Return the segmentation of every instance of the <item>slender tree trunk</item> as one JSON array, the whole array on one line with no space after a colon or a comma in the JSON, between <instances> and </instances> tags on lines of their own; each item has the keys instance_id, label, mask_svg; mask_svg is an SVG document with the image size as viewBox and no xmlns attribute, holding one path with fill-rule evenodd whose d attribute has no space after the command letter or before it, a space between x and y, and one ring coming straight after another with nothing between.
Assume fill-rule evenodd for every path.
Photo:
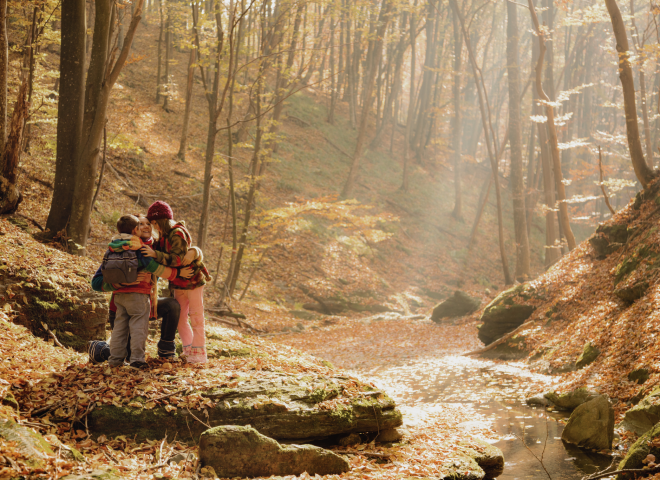
<instances>
[{"instance_id":1,"label":"slender tree trunk","mask_svg":"<svg viewBox=\"0 0 660 480\"><path fill-rule=\"evenodd\" d=\"M19 89L18 96L11 119L10 130L0 161L1 170L0 171L0 214L13 213L17 210L22 200L22 195L18 189L17 182L17 173L21 150L23 129L29 108L27 101L27 79L25 79Z\"/></svg>"},{"instance_id":2,"label":"slender tree trunk","mask_svg":"<svg viewBox=\"0 0 660 480\"><path fill-rule=\"evenodd\" d=\"M171 84L170 79L170 71L172 35L171 29L172 30L170 14L168 9L165 27L165 61L164 84L165 85L164 92L164 100L163 109L169 112L169 100L171 95L170 88Z\"/></svg>"},{"instance_id":3,"label":"slender tree trunk","mask_svg":"<svg viewBox=\"0 0 660 480\"><path fill-rule=\"evenodd\" d=\"M164 39L164 30L165 26L164 19L163 4L166 0L154 0L159 2L160 25L158 42L157 65L157 74L156 97L155 102L158 103L160 102L163 87L162 82L162 47Z\"/></svg>"},{"instance_id":4,"label":"slender tree trunk","mask_svg":"<svg viewBox=\"0 0 660 480\"><path fill-rule=\"evenodd\" d=\"M46 226L52 236L65 229L70 219L73 196L75 186L76 160L80 154L82 131L84 100L84 82L85 62L80 60L85 58L86 45L86 15L85 0L62 0L62 17L60 67L60 82L57 115L57 146L53 198Z\"/></svg>"},{"instance_id":5,"label":"slender tree trunk","mask_svg":"<svg viewBox=\"0 0 660 480\"><path fill-rule=\"evenodd\" d=\"M490 115L490 109L487 98L483 99L486 92L482 74L476 62L475 56L471 46L470 39L467 34L464 20L460 11L456 0L450 0L451 7L459 19L470 61L476 85L483 128L485 138L490 162L494 179L497 203L498 233L499 244L504 280L506 285L512 284L513 280L510 273L504 240L504 230L502 208L501 191L499 179L498 163L497 154L495 150L494 132Z\"/></svg>"},{"instance_id":6,"label":"slender tree trunk","mask_svg":"<svg viewBox=\"0 0 660 480\"><path fill-rule=\"evenodd\" d=\"M514 226L516 242L516 278L523 282L528 278L530 271L530 254L526 223L522 149L521 107L520 82L520 73L518 47L518 38L519 32L517 18L517 5L507 1L507 66L509 94L509 129L508 127L511 161L511 183L513 207Z\"/></svg>"},{"instance_id":7,"label":"slender tree trunk","mask_svg":"<svg viewBox=\"0 0 660 480\"><path fill-rule=\"evenodd\" d=\"M631 53L629 47L626 28L616 0L604 0L610 16L616 41L616 49L619 55L619 75L623 90L627 137L632 162L635 173L642 186L646 188L654 177L654 173L645 160L640 138L638 125L633 74L630 59Z\"/></svg>"},{"instance_id":8,"label":"slender tree trunk","mask_svg":"<svg viewBox=\"0 0 660 480\"><path fill-rule=\"evenodd\" d=\"M454 39L454 80L452 88L453 96L454 115L452 125L452 137L454 176L455 201L452 215L455 219L463 221L462 204L461 173L461 136L462 132L461 89L461 61L463 40L457 15L455 12L452 16Z\"/></svg>"},{"instance_id":9,"label":"slender tree trunk","mask_svg":"<svg viewBox=\"0 0 660 480\"><path fill-rule=\"evenodd\" d=\"M415 34L416 26L416 15L411 11L410 20L410 43L411 47L410 72L410 86L408 110L406 120L406 127L404 137L403 164L403 170L401 190L407 192L409 188L409 159L410 139L414 115L415 101L416 103L415 89L416 47L415 49L416 38Z\"/></svg>"},{"instance_id":10,"label":"slender tree trunk","mask_svg":"<svg viewBox=\"0 0 660 480\"><path fill-rule=\"evenodd\" d=\"M189 57L188 70L185 105L185 109L179 150L177 155L180 160L185 161L185 158L187 146L188 131L190 115L192 107L193 90L194 82L194 64L196 53L196 49L191 46Z\"/></svg>"},{"instance_id":11,"label":"slender tree trunk","mask_svg":"<svg viewBox=\"0 0 660 480\"><path fill-rule=\"evenodd\" d=\"M350 171L342 192L342 197L347 198L353 195L354 185L358 175L359 165L366 136L366 132L367 122L371 108L373 96L373 90L375 78L382 53L384 36L390 17L390 12L392 8L392 4L390 0L384 0L379 16L379 25L376 34L374 53L371 64L367 73L367 80L362 111L354 155Z\"/></svg>"},{"instance_id":12,"label":"slender tree trunk","mask_svg":"<svg viewBox=\"0 0 660 480\"><path fill-rule=\"evenodd\" d=\"M4 152L7 135L7 104L8 60L7 14L7 0L0 0L0 153Z\"/></svg>"},{"instance_id":13,"label":"slender tree trunk","mask_svg":"<svg viewBox=\"0 0 660 480\"><path fill-rule=\"evenodd\" d=\"M530 11L539 42L540 51L539 58L536 69L536 85L539 98L544 101L547 120L548 139L551 152L554 175L559 205L559 216L562 233L566 238L569 250L573 250L576 246L576 242L571 229L566 199L565 188L561 168L561 163L554 117L554 109L547 94L545 93L542 83L542 70L543 60L546 48L544 34L540 32L540 26L536 14L533 0L528 0Z\"/></svg>"}]
</instances>

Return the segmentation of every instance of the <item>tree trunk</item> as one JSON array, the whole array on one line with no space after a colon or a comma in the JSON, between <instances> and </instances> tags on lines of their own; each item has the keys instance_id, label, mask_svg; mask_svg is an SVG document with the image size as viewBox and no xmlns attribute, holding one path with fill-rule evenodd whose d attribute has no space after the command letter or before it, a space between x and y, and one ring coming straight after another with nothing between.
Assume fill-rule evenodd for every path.
<instances>
[{"instance_id":1,"label":"tree trunk","mask_svg":"<svg viewBox=\"0 0 660 480\"><path fill-rule=\"evenodd\" d=\"M619 75L623 92L627 137L632 163L636 176L645 189L654 177L654 173L646 162L641 143L638 125L633 74L630 59L630 53L626 29L616 0L605 0L606 5L610 16L616 41L616 49L619 55Z\"/></svg>"},{"instance_id":2,"label":"tree trunk","mask_svg":"<svg viewBox=\"0 0 660 480\"><path fill-rule=\"evenodd\" d=\"M0 165L2 168L0 171L0 214L13 213L17 210L22 200L22 195L18 189L17 184L17 173L21 150L23 129L28 112L29 106L27 102L27 79L23 81L19 91L18 96L11 119L10 131L5 145L5 149L0 159Z\"/></svg>"},{"instance_id":3,"label":"tree trunk","mask_svg":"<svg viewBox=\"0 0 660 480\"><path fill-rule=\"evenodd\" d=\"M533 0L528 0L530 11L539 42L540 51L539 56L539 60L536 67L536 84L538 96L544 102L547 121L548 138L550 147L554 172L555 184L559 206L559 215L561 228L563 233L566 238L569 250L572 250L577 246L571 229L561 167L561 160L558 145L558 141L554 119L554 109L547 94L545 93L542 83L542 73L543 60L546 48L544 35L540 30L540 26L536 14Z\"/></svg>"},{"instance_id":4,"label":"tree trunk","mask_svg":"<svg viewBox=\"0 0 660 480\"><path fill-rule=\"evenodd\" d=\"M0 0L0 155L5 149L5 144L7 137L7 104L8 60L7 14L7 0ZM64 13L61 15L64 17Z\"/></svg>"},{"instance_id":5,"label":"tree trunk","mask_svg":"<svg viewBox=\"0 0 660 480\"><path fill-rule=\"evenodd\" d=\"M161 93L163 88L162 83L162 46L164 39L164 26L165 28L164 19L163 4L165 0L153 0L158 1L159 5L160 23L159 35L158 42L157 65L157 76L156 95L155 102L159 104L161 97Z\"/></svg>"},{"instance_id":6,"label":"tree trunk","mask_svg":"<svg viewBox=\"0 0 660 480\"><path fill-rule=\"evenodd\" d=\"M409 187L409 159L410 139L414 114L414 110L416 99L415 90L416 46L416 38L415 34L416 26L416 16L414 12L410 13L410 44L411 48L410 71L410 83L409 100L404 138L402 184L400 188L402 191L407 192Z\"/></svg>"},{"instance_id":7,"label":"tree trunk","mask_svg":"<svg viewBox=\"0 0 660 480\"><path fill-rule=\"evenodd\" d=\"M170 88L171 84L170 79L170 68L172 44L172 28L169 10L169 7L168 10L165 28L165 53L164 92L164 100L163 109L169 113L169 101L171 94Z\"/></svg>"},{"instance_id":8,"label":"tree trunk","mask_svg":"<svg viewBox=\"0 0 660 480\"><path fill-rule=\"evenodd\" d=\"M464 20L459 10L458 5L456 0L450 0L450 5L460 22L470 61L477 90L480 111L482 120L483 130L485 138L495 186L497 205L498 231L499 248L501 257L504 280L506 285L512 284L513 280L510 274L509 266L504 241L504 230L502 208L501 191L499 179L498 162L495 149L494 132L492 125L490 114L490 109L487 98L483 99L486 92L482 74L476 62L475 56L471 46L470 39L467 34Z\"/></svg>"},{"instance_id":9,"label":"tree trunk","mask_svg":"<svg viewBox=\"0 0 660 480\"><path fill-rule=\"evenodd\" d=\"M184 116L179 150L177 155L180 160L185 161L185 156L186 152L189 122L192 107L192 103L194 80L194 64L196 53L196 49L191 46L189 58L186 94L186 99Z\"/></svg>"},{"instance_id":10,"label":"tree trunk","mask_svg":"<svg viewBox=\"0 0 660 480\"><path fill-rule=\"evenodd\" d=\"M380 60L382 55L382 51L384 36L390 17L390 12L392 8L391 0L384 0L379 16L379 25L376 34L374 52L367 76L367 82L365 85L364 99L356 145L350 171L342 192L342 197L347 198L353 195L354 185L358 175L359 165L366 136L366 128L373 97L373 90L375 78Z\"/></svg>"},{"instance_id":11,"label":"tree trunk","mask_svg":"<svg viewBox=\"0 0 660 480\"><path fill-rule=\"evenodd\" d=\"M520 80L520 73L518 49L518 36L519 32L517 18L517 5L507 1L507 12L508 16L507 29L507 64L509 99L509 129L508 127L511 162L511 183L513 207L514 226L516 242L516 264L515 277L522 282L528 278L530 267L530 254L526 223L522 149L521 109Z\"/></svg>"},{"instance_id":12,"label":"tree trunk","mask_svg":"<svg viewBox=\"0 0 660 480\"><path fill-rule=\"evenodd\" d=\"M113 65L107 65L107 60L110 26L109 20L112 16L111 0L96 0L96 17L90 67L88 72L85 93L85 109L83 120L82 146L77 162L77 173L71 215L71 235L76 252L84 255L90 228L91 204L95 186L100 146L106 121L107 111L112 89L128 57L134 35L141 17L143 0L136 0L135 14L128 29L122 50Z\"/></svg>"},{"instance_id":13,"label":"tree trunk","mask_svg":"<svg viewBox=\"0 0 660 480\"><path fill-rule=\"evenodd\" d=\"M462 204L461 177L461 135L462 131L461 90L461 65L462 47L463 43L458 18L456 12L452 16L454 39L454 80L452 88L453 96L454 116L452 124L452 137L455 195L455 202L452 215L455 219L463 221Z\"/></svg>"},{"instance_id":14,"label":"tree trunk","mask_svg":"<svg viewBox=\"0 0 660 480\"><path fill-rule=\"evenodd\" d=\"M86 17L85 0L62 0L62 17L60 68L60 81L58 105L57 139L56 160L53 197L46 226L52 236L65 229L70 219L73 196L75 186L76 160L79 156L82 133L84 98L84 82L85 62L80 60L85 58L86 45Z\"/></svg>"}]
</instances>

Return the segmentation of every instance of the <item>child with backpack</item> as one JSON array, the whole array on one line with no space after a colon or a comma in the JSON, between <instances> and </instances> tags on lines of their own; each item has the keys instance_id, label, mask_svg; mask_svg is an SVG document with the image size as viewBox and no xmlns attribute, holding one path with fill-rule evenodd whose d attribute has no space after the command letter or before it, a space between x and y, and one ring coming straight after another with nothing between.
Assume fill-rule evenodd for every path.
<instances>
[{"instance_id":1,"label":"child with backpack","mask_svg":"<svg viewBox=\"0 0 660 480\"><path fill-rule=\"evenodd\" d=\"M183 353L189 363L207 363L207 354L205 346L205 325L203 299L203 287L211 278L201 255L189 265L193 270L193 275L190 279L176 278L169 282L170 290L174 292L174 296L181 306L181 314L177 328L183 344ZM153 258L160 264L172 267L181 267L185 265L184 260L189 249L199 247L192 247L192 238L184 223L175 221L172 210L166 202L156 201L148 209L147 217L159 235L158 241L154 244L155 250L147 246L143 246L141 250L144 255ZM187 322L190 315L190 324Z\"/></svg>"},{"instance_id":2,"label":"child with backpack","mask_svg":"<svg viewBox=\"0 0 660 480\"><path fill-rule=\"evenodd\" d=\"M110 345L110 356L108 360L110 366L122 366L124 361L129 335L131 339L130 367L137 369L148 368L145 358L145 349L149 325L151 285L151 274L173 281L177 276L178 270L165 267L157 263L152 259L143 255L138 249L142 244L133 237L139 235L138 228L139 223L138 218L132 215L124 215L117 222L118 235L113 237L108 250L104 256L103 263L92 280L93 288L114 292L113 298L117 309ZM130 245L127 250L123 246L127 241Z\"/></svg>"}]
</instances>

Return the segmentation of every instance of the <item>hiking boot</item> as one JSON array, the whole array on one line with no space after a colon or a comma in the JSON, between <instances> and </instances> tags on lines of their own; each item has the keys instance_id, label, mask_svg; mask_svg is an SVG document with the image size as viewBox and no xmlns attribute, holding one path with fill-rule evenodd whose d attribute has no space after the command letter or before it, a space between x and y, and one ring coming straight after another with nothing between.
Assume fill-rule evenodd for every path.
<instances>
[{"instance_id":1,"label":"hiking boot","mask_svg":"<svg viewBox=\"0 0 660 480\"><path fill-rule=\"evenodd\" d=\"M130 363L130 368L137 370L146 370L150 367L149 366L146 362L137 361Z\"/></svg>"},{"instance_id":2,"label":"hiking boot","mask_svg":"<svg viewBox=\"0 0 660 480\"><path fill-rule=\"evenodd\" d=\"M104 341L93 340L88 342L87 346L87 350L89 358L90 363L94 364L98 364L107 361L110 355L110 349L108 343Z\"/></svg>"}]
</instances>

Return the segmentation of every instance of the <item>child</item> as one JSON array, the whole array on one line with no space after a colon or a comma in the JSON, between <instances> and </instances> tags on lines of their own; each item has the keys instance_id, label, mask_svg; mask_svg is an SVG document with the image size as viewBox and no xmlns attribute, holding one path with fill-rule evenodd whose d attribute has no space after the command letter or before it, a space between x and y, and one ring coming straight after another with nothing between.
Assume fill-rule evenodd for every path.
<instances>
[{"instance_id":1,"label":"child","mask_svg":"<svg viewBox=\"0 0 660 480\"><path fill-rule=\"evenodd\" d=\"M103 272L101 266L92 280L94 290L114 291L113 297L117 310L110 345L110 353L109 362L110 366L122 366L125 357L129 334L132 341L130 360L130 367L137 369L143 369L149 367L145 361L145 348L148 332L150 308L151 280L151 274L167 278L171 281L176 279L178 270L167 268L144 256L138 249L136 253L138 264L138 281L128 284L109 284L103 281ZM129 249L135 250L141 246L139 238L132 238L139 234L139 220L134 215L124 215L117 222L118 235L114 236L109 246L110 251L125 249L123 244L129 244Z\"/></svg>"},{"instance_id":2,"label":"child","mask_svg":"<svg viewBox=\"0 0 660 480\"><path fill-rule=\"evenodd\" d=\"M201 255L189 265L193 270L193 276L188 279L177 278L170 281L169 285L181 307L181 315L179 320L178 329L183 345L183 352L189 363L207 363L207 354L205 346L205 326L203 300L203 287L207 281L211 279ZM155 251L146 245L142 249L142 254L155 259L158 263L172 267L182 267L188 259L186 255L190 248L200 249L191 246L192 242L191 236L183 222L177 222L173 220L173 213L168 203L157 201L148 208L147 217L159 235ZM190 315L190 326L188 322L188 315Z\"/></svg>"},{"instance_id":3,"label":"child","mask_svg":"<svg viewBox=\"0 0 660 480\"><path fill-rule=\"evenodd\" d=\"M151 300L151 311L150 318L162 318L160 339L157 346L159 359L175 360L175 346L174 341L180 314L180 305L173 297L157 298L157 284L148 271L141 274L143 282L149 279L152 283ZM152 245L153 241L151 224L143 214L136 215L139 221L139 243L137 238L133 237L129 240L117 240L111 243L110 250L115 251L120 251L128 249L138 250L143 245ZM88 342L88 352L91 363L100 363L108 360L110 356L109 344L104 341L95 340ZM104 283L100 269L95 276L92 286L95 291L114 291L113 285ZM110 300L108 320L112 331L114 325L117 308L112 295ZM192 269L188 267L180 270L178 275L184 278L189 278L192 274ZM130 359L130 336L127 345L127 358ZM191 250L191 254L196 254L196 250Z\"/></svg>"}]
</instances>

